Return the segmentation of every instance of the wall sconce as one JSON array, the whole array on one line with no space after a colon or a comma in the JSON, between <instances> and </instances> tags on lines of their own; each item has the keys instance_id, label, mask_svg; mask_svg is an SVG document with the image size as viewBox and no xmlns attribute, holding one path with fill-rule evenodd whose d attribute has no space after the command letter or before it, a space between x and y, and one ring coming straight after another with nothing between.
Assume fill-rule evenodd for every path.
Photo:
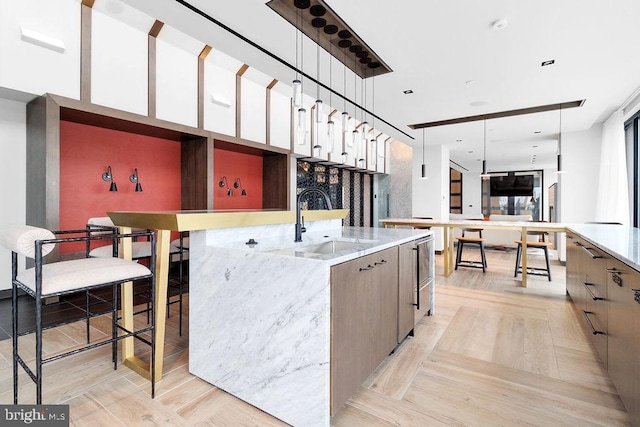
<instances>
[{"instance_id":1,"label":"wall sconce","mask_svg":"<svg viewBox=\"0 0 640 427\"><path fill-rule=\"evenodd\" d=\"M139 180L137 168L136 169L135 167L134 172L129 178L130 182L134 183L136 184L135 188L135 192L141 192L143 191L140 183Z\"/></svg>"},{"instance_id":2,"label":"wall sconce","mask_svg":"<svg viewBox=\"0 0 640 427\"><path fill-rule=\"evenodd\" d=\"M105 181L109 181L111 182L110 186L109 191L113 192L117 191L117 186L115 182L113 180L111 167L109 166L108 165L107 171L102 174L102 179Z\"/></svg>"},{"instance_id":3,"label":"wall sconce","mask_svg":"<svg viewBox=\"0 0 640 427\"><path fill-rule=\"evenodd\" d=\"M233 192L231 188L229 187L228 182L226 176L222 176L224 177L219 181L219 187L222 188L226 186L228 188L227 192L227 196L232 196Z\"/></svg>"},{"instance_id":4,"label":"wall sconce","mask_svg":"<svg viewBox=\"0 0 640 427\"><path fill-rule=\"evenodd\" d=\"M241 188L241 196L245 196L248 194L242 185L240 178L238 177L234 183L234 188Z\"/></svg>"}]
</instances>

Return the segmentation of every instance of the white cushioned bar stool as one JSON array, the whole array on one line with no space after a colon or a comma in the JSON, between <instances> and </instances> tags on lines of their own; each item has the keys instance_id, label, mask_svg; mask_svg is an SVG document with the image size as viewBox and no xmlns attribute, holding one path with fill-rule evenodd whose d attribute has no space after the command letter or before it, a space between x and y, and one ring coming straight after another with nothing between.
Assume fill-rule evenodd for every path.
<instances>
[{"instance_id":1,"label":"white cushioned bar stool","mask_svg":"<svg viewBox=\"0 0 640 427\"><path fill-rule=\"evenodd\" d=\"M97 217L89 219L86 226L87 234L92 235L99 235L110 234L119 232L119 229L113 223L109 217ZM91 248L88 241L86 250L87 256L100 258L113 256L119 254L119 248L117 243ZM138 261L150 259L152 250L150 241L146 240L144 241L132 241L132 260ZM180 293L180 316L179 335L182 336L182 285L183 277L181 264L180 268L179 285ZM90 312L90 298L92 297L104 302L99 297L87 293L87 341L89 341L89 318L93 316ZM182 252L177 245L178 239L170 244L170 258L178 254L182 259ZM147 322L149 322L149 304L147 304ZM133 232L139 232L144 230L134 228ZM169 294L167 297L167 308L169 308ZM166 314L169 316L169 309Z\"/></svg>"},{"instance_id":2,"label":"white cushioned bar stool","mask_svg":"<svg viewBox=\"0 0 640 427\"><path fill-rule=\"evenodd\" d=\"M155 294L155 255L151 259L151 265L148 267L136 262L115 257L93 258L84 258L48 263L43 263L43 257L52 251L56 244L94 240L114 239L136 237L147 237L155 244L155 234L151 232L134 233L125 235L111 234L96 236L86 236L86 230L51 231L41 228L23 225L13 227L0 231L0 244L11 251L12 261L12 327L13 349L13 384L14 404L18 404L18 365L20 365L36 385L36 404L42 404L42 365L50 362L104 345L111 344L114 370L117 369L117 341L131 336L150 346L151 384L151 397L155 396L155 319L153 302L151 306L151 323L145 327L128 331L118 321L118 285L137 280L147 279L151 281L152 302ZM111 311L112 329L111 337L82 347L45 358L43 356L43 331L42 308L44 299L95 289L101 287L111 287L113 297ZM18 332L18 293L19 289L35 300L35 330ZM35 332L35 367L30 367L19 353L19 337ZM35 266L18 272L18 254L35 260Z\"/></svg>"}]
</instances>

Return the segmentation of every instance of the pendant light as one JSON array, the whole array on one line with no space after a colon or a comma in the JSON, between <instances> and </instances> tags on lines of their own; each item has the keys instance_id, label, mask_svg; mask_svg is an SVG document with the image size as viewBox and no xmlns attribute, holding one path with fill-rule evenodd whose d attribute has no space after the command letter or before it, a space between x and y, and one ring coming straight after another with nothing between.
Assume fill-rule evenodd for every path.
<instances>
[{"instance_id":1,"label":"pendant light","mask_svg":"<svg viewBox=\"0 0 640 427\"><path fill-rule=\"evenodd\" d=\"M341 114L342 138L342 151L341 155L342 163L346 164L348 160L348 153L346 150L347 141L348 137L348 120L349 116L346 110L347 86L346 69L346 65L343 64L343 90L344 94L343 99L343 110Z\"/></svg>"},{"instance_id":2,"label":"pendant light","mask_svg":"<svg viewBox=\"0 0 640 427\"><path fill-rule=\"evenodd\" d=\"M427 174L426 162L425 157L425 128L423 128L422 131L422 149L423 159L421 167L421 179L428 179Z\"/></svg>"},{"instance_id":3,"label":"pendant light","mask_svg":"<svg viewBox=\"0 0 640 427\"><path fill-rule=\"evenodd\" d=\"M319 127L322 122L322 118L323 102L320 98L320 48L319 43L316 43L316 90L315 113L314 139L313 154L314 157L319 157L321 153L322 147L320 143L320 136ZM317 38L319 41L319 28L321 27L317 27Z\"/></svg>"},{"instance_id":4,"label":"pendant light","mask_svg":"<svg viewBox=\"0 0 640 427\"><path fill-rule=\"evenodd\" d=\"M490 174L488 172L487 174L486 163L486 117L484 120L484 126L483 147L483 153L482 170L482 174L479 176L483 179L481 180L486 180L490 178Z\"/></svg>"},{"instance_id":5,"label":"pendant light","mask_svg":"<svg viewBox=\"0 0 640 427\"><path fill-rule=\"evenodd\" d=\"M356 160L359 156L358 152L360 136L359 135L359 131L357 127L354 127L351 140L350 146L356 148ZM354 71L354 103L357 102L357 89L356 78L356 74ZM355 120L357 112L356 104L354 104L354 120ZM354 70L355 68L355 58L354 60Z\"/></svg>"},{"instance_id":6,"label":"pendant light","mask_svg":"<svg viewBox=\"0 0 640 427\"><path fill-rule=\"evenodd\" d=\"M560 174L566 173L566 171L562 169L562 157L561 153L562 133L562 104L560 104L559 113L559 133L558 137L557 156L557 170L553 173Z\"/></svg>"},{"instance_id":7,"label":"pendant light","mask_svg":"<svg viewBox=\"0 0 640 427\"><path fill-rule=\"evenodd\" d=\"M299 70L298 66L299 64L298 60L299 50L299 43L300 31L298 30L299 26L299 14L296 14L297 25L295 31L295 46L296 44L295 53L295 78L292 83L293 90L292 97L292 102L294 107L298 109L301 105L302 99L302 83L298 76Z\"/></svg>"},{"instance_id":8,"label":"pendant light","mask_svg":"<svg viewBox=\"0 0 640 427\"><path fill-rule=\"evenodd\" d=\"M377 138L375 135L375 71L372 77L372 130L373 130L372 134L372 138L370 139L369 154L369 162L370 166L376 166L377 152Z\"/></svg>"},{"instance_id":9,"label":"pendant light","mask_svg":"<svg viewBox=\"0 0 640 427\"><path fill-rule=\"evenodd\" d=\"M298 144L303 146L306 142L306 110L303 105L303 98L304 58L304 40L302 34L300 37L300 55L301 59L300 64L301 73L300 80L300 98L299 107L297 111ZM304 20L302 19L300 23L301 33L305 32L303 28L304 24Z\"/></svg>"},{"instance_id":10,"label":"pendant light","mask_svg":"<svg viewBox=\"0 0 640 427\"><path fill-rule=\"evenodd\" d=\"M334 132L335 124L332 118L333 113L328 114L327 129L327 146L326 151L328 154L333 153L335 139L334 136ZM329 94L329 108L333 109L332 98L332 60L333 56L332 51L332 37L330 37L330 41L329 46L330 47L329 54L329 85L330 89ZM325 32L327 32L327 27L325 27Z\"/></svg>"}]
</instances>

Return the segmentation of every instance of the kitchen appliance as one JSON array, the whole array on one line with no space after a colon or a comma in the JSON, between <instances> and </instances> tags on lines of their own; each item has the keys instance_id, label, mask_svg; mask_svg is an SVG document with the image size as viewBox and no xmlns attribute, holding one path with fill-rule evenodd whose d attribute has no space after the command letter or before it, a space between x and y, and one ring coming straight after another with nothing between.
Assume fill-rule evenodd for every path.
<instances>
[{"instance_id":1,"label":"kitchen appliance","mask_svg":"<svg viewBox=\"0 0 640 427\"><path fill-rule=\"evenodd\" d=\"M415 320L415 324L425 315L433 315L435 306L435 275L434 242L433 234L423 239L416 240L415 245L415 256L416 276L414 292Z\"/></svg>"}]
</instances>

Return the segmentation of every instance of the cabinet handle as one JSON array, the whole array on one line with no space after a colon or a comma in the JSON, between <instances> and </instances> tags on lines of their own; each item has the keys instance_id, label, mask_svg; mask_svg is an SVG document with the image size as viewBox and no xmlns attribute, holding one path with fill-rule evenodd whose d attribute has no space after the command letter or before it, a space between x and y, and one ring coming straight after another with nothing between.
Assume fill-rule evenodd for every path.
<instances>
[{"instance_id":1,"label":"cabinet handle","mask_svg":"<svg viewBox=\"0 0 640 427\"><path fill-rule=\"evenodd\" d=\"M383 259L379 262L374 262L374 265L382 265L387 263L387 261Z\"/></svg>"},{"instance_id":2,"label":"cabinet handle","mask_svg":"<svg viewBox=\"0 0 640 427\"><path fill-rule=\"evenodd\" d=\"M639 305L640 303L640 289L632 289L632 292L634 292L634 299Z\"/></svg>"},{"instance_id":3,"label":"cabinet handle","mask_svg":"<svg viewBox=\"0 0 640 427\"><path fill-rule=\"evenodd\" d=\"M586 246L581 246L584 251L587 252L592 259L596 259L603 258L601 255L593 253L590 248L584 247Z\"/></svg>"},{"instance_id":4,"label":"cabinet handle","mask_svg":"<svg viewBox=\"0 0 640 427\"><path fill-rule=\"evenodd\" d=\"M617 268L606 268L606 272L607 271L611 273L615 273L622 274L624 273L624 271L616 269Z\"/></svg>"},{"instance_id":5,"label":"cabinet handle","mask_svg":"<svg viewBox=\"0 0 640 427\"><path fill-rule=\"evenodd\" d=\"M583 310L583 312L584 316L587 321L588 325L591 330L593 335L597 335L600 334L605 335L605 333L601 331L596 330L593 324L588 315L594 313L587 311Z\"/></svg>"},{"instance_id":6,"label":"cabinet handle","mask_svg":"<svg viewBox=\"0 0 640 427\"><path fill-rule=\"evenodd\" d=\"M583 246L581 243L576 241L577 242L574 242L575 245L580 247L584 247Z\"/></svg>"},{"instance_id":7,"label":"cabinet handle","mask_svg":"<svg viewBox=\"0 0 640 427\"><path fill-rule=\"evenodd\" d=\"M590 295L594 301L600 300L604 300L604 298L596 296L592 291L591 292L590 286L596 286L593 284L584 282L583 284L585 288Z\"/></svg>"},{"instance_id":8,"label":"cabinet handle","mask_svg":"<svg viewBox=\"0 0 640 427\"><path fill-rule=\"evenodd\" d=\"M359 270L360 271L365 271L373 269L374 267L370 265L367 265L369 266L363 268L362 266Z\"/></svg>"}]
</instances>

